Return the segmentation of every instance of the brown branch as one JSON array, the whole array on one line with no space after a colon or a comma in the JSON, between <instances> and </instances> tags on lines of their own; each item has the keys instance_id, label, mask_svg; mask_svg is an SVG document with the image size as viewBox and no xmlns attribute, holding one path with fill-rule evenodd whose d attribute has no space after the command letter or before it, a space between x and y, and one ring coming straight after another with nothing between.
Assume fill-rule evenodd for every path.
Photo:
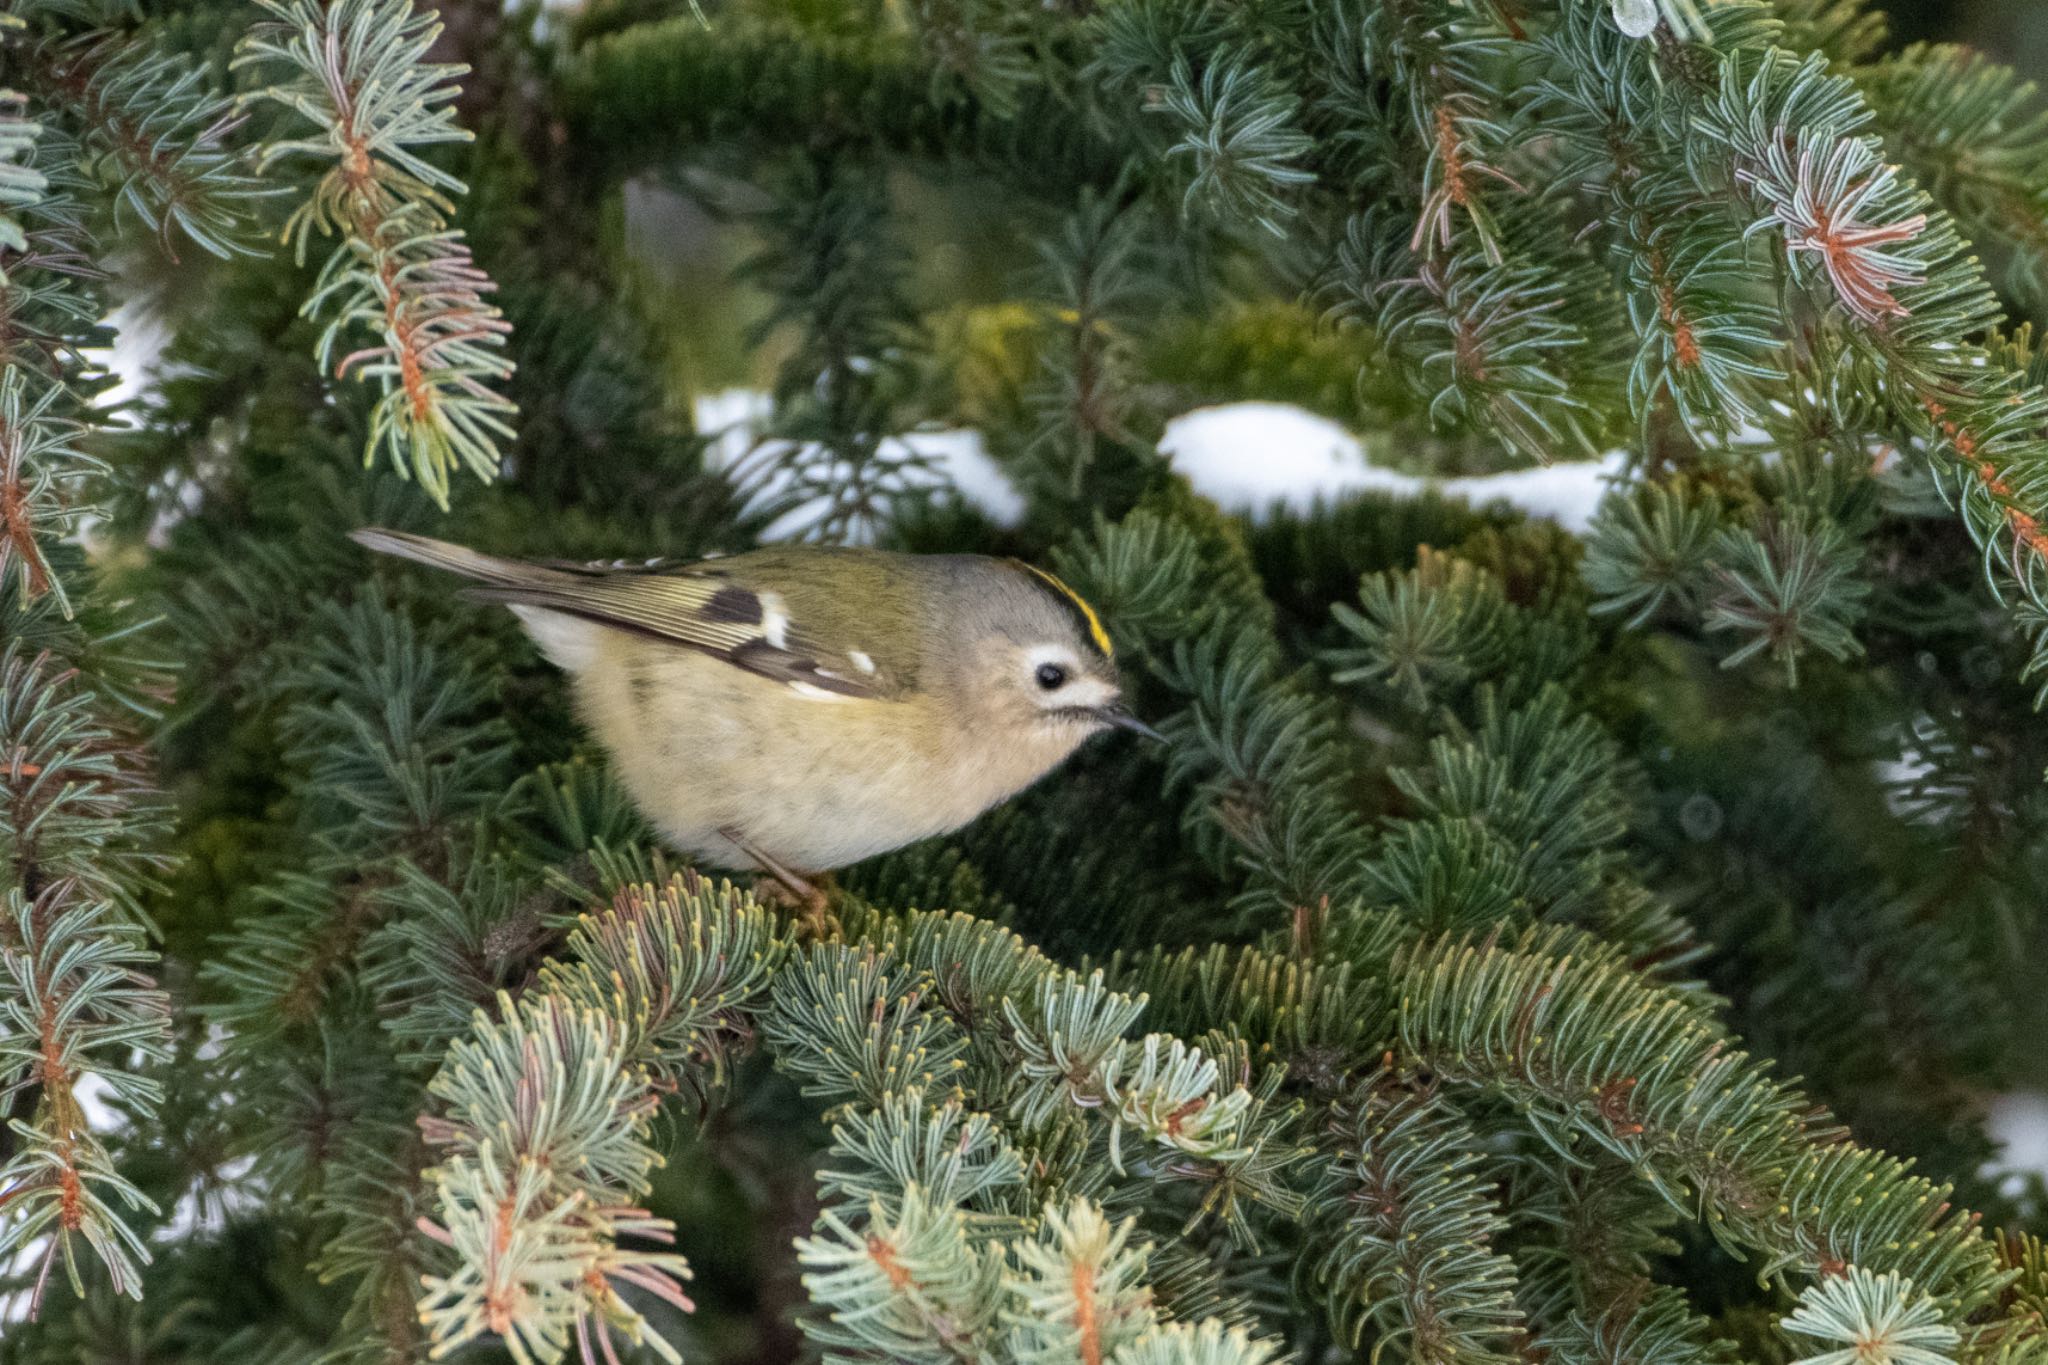
<instances>
[{"instance_id":1,"label":"brown branch","mask_svg":"<svg viewBox=\"0 0 2048 1365\"><path fill-rule=\"evenodd\" d=\"M1095 1270L1092 1264L1082 1261L1074 1264L1072 1270L1072 1288L1075 1300L1075 1324L1079 1338L1078 1343L1083 1365L1102 1365L1103 1357L1100 1329L1097 1317L1095 1286Z\"/></svg>"},{"instance_id":2,"label":"brown branch","mask_svg":"<svg viewBox=\"0 0 2048 1365\"><path fill-rule=\"evenodd\" d=\"M2012 504L2014 491L1991 461L1980 456L1981 443L1974 433L1950 417L1944 404L1932 398L1922 397L1921 405L1956 455L2000 505L2006 522L2014 537L2013 563L2009 566L2015 577L2026 578L2019 556L2023 546L2048 563L2048 531L2044 531L2038 519Z\"/></svg>"}]
</instances>

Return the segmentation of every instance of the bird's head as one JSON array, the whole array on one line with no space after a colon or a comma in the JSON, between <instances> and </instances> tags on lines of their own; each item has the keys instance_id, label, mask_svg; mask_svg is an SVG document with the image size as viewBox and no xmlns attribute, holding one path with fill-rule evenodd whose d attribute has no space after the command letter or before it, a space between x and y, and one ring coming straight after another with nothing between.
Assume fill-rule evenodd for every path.
<instances>
[{"instance_id":1,"label":"bird's head","mask_svg":"<svg viewBox=\"0 0 2048 1365\"><path fill-rule=\"evenodd\" d=\"M967 632L972 641L966 675L958 680L974 696L977 718L1005 733L1066 752L1105 729L1122 728L1153 739L1164 738L1125 707L1111 641L1093 607L1056 577L1017 560L990 565L990 577L977 587Z\"/></svg>"}]
</instances>

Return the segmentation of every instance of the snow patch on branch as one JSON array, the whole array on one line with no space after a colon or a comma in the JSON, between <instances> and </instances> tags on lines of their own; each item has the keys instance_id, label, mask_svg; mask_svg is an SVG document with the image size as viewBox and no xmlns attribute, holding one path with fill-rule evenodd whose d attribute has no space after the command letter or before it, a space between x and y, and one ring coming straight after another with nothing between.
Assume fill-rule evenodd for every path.
<instances>
[{"instance_id":1,"label":"snow patch on branch","mask_svg":"<svg viewBox=\"0 0 2048 1365\"><path fill-rule=\"evenodd\" d=\"M1416 496L1430 490L1476 503L1505 502L1533 517L1550 520L1576 533L1584 531L1609 484L1621 475L1625 456L1616 451L1597 461L1570 462L1491 475L1432 480L1371 464L1358 437L1337 423L1290 404L1241 402L1193 410L1169 421L1159 447L1197 490L1226 510L1260 519L1277 507L1305 511L1311 504L1369 492ZM895 438L930 462L923 476L934 490L949 488L1000 526L1016 526L1025 509L1017 489L974 430L909 432ZM765 458L785 451L790 443L759 437L772 407L765 393L734 389L701 397L695 406L698 429L714 437L708 455L714 467L735 471L789 463ZM767 539L776 539L816 520L821 508L807 505L788 510L770 526ZM754 490L759 498L776 498L788 481L779 471Z\"/></svg>"}]
</instances>

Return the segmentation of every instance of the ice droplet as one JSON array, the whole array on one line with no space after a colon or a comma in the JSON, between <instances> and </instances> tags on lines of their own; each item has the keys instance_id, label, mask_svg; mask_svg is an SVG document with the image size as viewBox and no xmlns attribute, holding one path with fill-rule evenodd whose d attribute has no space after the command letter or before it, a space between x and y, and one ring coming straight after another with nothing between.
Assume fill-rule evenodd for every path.
<instances>
[{"instance_id":1,"label":"ice droplet","mask_svg":"<svg viewBox=\"0 0 2048 1365\"><path fill-rule=\"evenodd\" d=\"M1648 36L1656 29L1660 19L1660 14L1657 0L1611 0L1612 12L1617 25L1626 36L1640 38Z\"/></svg>"}]
</instances>

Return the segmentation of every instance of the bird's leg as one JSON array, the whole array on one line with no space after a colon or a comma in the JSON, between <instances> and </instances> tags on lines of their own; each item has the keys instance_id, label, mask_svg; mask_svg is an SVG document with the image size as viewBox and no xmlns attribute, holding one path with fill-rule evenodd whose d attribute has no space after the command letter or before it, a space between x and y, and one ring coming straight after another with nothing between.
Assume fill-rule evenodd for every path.
<instances>
[{"instance_id":1,"label":"bird's leg","mask_svg":"<svg viewBox=\"0 0 2048 1365\"><path fill-rule=\"evenodd\" d=\"M723 827L718 832L763 870L782 894L776 897L801 915L803 925L812 936L824 937L834 925L828 896L813 883L759 849L734 827Z\"/></svg>"}]
</instances>

